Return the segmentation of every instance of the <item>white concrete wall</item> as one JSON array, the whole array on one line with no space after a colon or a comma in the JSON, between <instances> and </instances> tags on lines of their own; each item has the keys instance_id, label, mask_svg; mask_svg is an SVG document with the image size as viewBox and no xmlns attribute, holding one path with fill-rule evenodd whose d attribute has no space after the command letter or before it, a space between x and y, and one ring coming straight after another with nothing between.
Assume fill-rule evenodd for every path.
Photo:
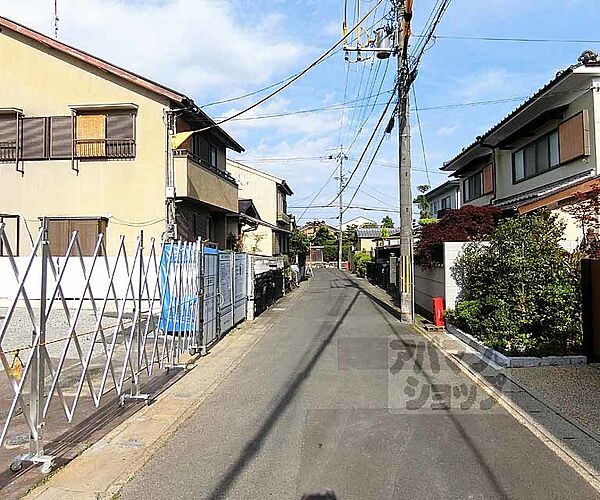
<instances>
[{"instance_id":1,"label":"white concrete wall","mask_svg":"<svg viewBox=\"0 0 600 500\"><path fill-rule=\"evenodd\" d=\"M60 282L63 293L66 299L77 299L83 296L89 299L89 294L85 294L86 278L78 257L71 257L65 265L65 257L52 258L58 276L64 269L64 274ZM94 299L103 300L109 291L110 275L115 267L116 257L108 257L109 271L103 257L98 258L91 274L90 285ZM129 273L133 269L132 279L136 298L138 294L137 285L139 281L139 263L132 269L133 256L128 256L128 267L124 259L120 258L115 273L114 286L117 299L132 298L132 292L127 290L129 281ZM15 297L19 287L19 283L13 271L8 257L0 257L0 299L5 304ZM42 261L41 257L35 257L24 283L24 289L30 300L39 300L41 287ZM30 262L30 257L17 257L15 260L21 280L25 273ZM154 265L149 265L148 280L150 291L150 297L154 297L154 284L158 282ZM56 281L49 264L48 269L48 283L47 288L48 300L52 295L56 286ZM83 262L88 275L92 267L93 257L84 257ZM53 308L61 308L58 295ZM155 297L160 297L157 290ZM25 299L21 294L19 300Z\"/></svg>"},{"instance_id":2,"label":"white concrete wall","mask_svg":"<svg viewBox=\"0 0 600 500\"><path fill-rule=\"evenodd\" d=\"M415 292L414 299L416 305L431 313L433 312L432 303L433 297L443 297L445 293L445 284L444 267L436 267L429 269L423 269L419 266L415 267Z\"/></svg>"},{"instance_id":3,"label":"white concrete wall","mask_svg":"<svg viewBox=\"0 0 600 500\"><path fill-rule=\"evenodd\" d=\"M431 313L433 313L432 301L433 297L443 297L445 300L445 307L446 309L455 307L460 290L452 276L451 271L466 242L448 242L444 244L444 266L427 269L423 269L418 266L415 269L415 303L422 308Z\"/></svg>"}]
</instances>

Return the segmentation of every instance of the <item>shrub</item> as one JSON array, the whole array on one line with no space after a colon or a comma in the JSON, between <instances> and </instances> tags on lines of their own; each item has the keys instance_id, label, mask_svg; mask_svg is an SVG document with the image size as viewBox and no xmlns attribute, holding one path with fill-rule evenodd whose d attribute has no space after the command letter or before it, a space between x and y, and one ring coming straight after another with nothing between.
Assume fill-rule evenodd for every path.
<instances>
[{"instance_id":1,"label":"shrub","mask_svg":"<svg viewBox=\"0 0 600 500\"><path fill-rule=\"evenodd\" d=\"M354 259L356 271L357 274L362 277L365 277L367 272L367 263L372 262L372 258L369 252L362 251L354 254Z\"/></svg>"},{"instance_id":2,"label":"shrub","mask_svg":"<svg viewBox=\"0 0 600 500\"><path fill-rule=\"evenodd\" d=\"M457 210L452 210L436 223L424 225L420 230L420 237L415 252L416 263L424 267L430 267L436 264L443 264L443 242L450 242L481 240L491 234L500 219L501 212L497 207L487 206L477 206L467 205Z\"/></svg>"},{"instance_id":3,"label":"shrub","mask_svg":"<svg viewBox=\"0 0 600 500\"><path fill-rule=\"evenodd\" d=\"M508 354L531 355L565 354L578 351L581 344L581 318L579 292L579 255L566 253L560 245L564 229L555 216L546 211L502 221L489 238L489 244L471 244L466 247L451 271L461 291L456 309L448 312L448 320L469 332L488 346Z\"/></svg>"}]
</instances>

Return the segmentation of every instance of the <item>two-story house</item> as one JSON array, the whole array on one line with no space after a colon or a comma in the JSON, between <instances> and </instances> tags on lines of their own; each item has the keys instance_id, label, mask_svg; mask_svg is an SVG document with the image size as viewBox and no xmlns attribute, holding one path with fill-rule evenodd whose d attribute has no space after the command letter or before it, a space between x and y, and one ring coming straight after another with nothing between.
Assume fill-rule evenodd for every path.
<instances>
[{"instance_id":1,"label":"two-story house","mask_svg":"<svg viewBox=\"0 0 600 500\"><path fill-rule=\"evenodd\" d=\"M510 212L522 213L544 207L556 210L567 223L566 240L577 240L580 232L560 207L573 202L574 192L586 192L593 184L598 182L600 149L600 110L600 61L595 53L588 51L582 54L578 63L564 70L490 130L477 137L476 141L451 160L446 162L442 170L448 171L459 180L463 204L492 204Z\"/></svg>"},{"instance_id":2,"label":"two-story house","mask_svg":"<svg viewBox=\"0 0 600 500\"><path fill-rule=\"evenodd\" d=\"M269 256L287 254L289 250L289 240L292 233L292 217L288 214L287 197L294 194L285 180L227 158L227 171L236 181L239 187L240 198L251 199L261 219L255 221L257 226L243 235L243 247L246 252Z\"/></svg>"},{"instance_id":3,"label":"two-story house","mask_svg":"<svg viewBox=\"0 0 600 500\"><path fill-rule=\"evenodd\" d=\"M225 170L226 149L242 152L242 147L218 126L185 95L0 16L0 212L17 218L20 251L27 252L38 230L40 217L48 218L48 233L52 252L58 256L65 251L72 231L78 229L84 253L91 254L99 233L103 233L109 255L117 251L120 234L133 242L143 228L146 236L160 239L165 230L165 199L174 197L178 236L186 240L207 239L226 246L226 215L238 213L237 183ZM194 130L210 126L210 130L193 136L175 152L173 185L167 190L166 178L169 141L168 120L175 122L177 131Z\"/></svg>"},{"instance_id":4,"label":"two-story house","mask_svg":"<svg viewBox=\"0 0 600 500\"><path fill-rule=\"evenodd\" d=\"M428 191L425 196L431 208L429 209L431 217L440 219L447 211L460 208L462 201L460 193L460 181L456 179L452 179Z\"/></svg>"}]
</instances>

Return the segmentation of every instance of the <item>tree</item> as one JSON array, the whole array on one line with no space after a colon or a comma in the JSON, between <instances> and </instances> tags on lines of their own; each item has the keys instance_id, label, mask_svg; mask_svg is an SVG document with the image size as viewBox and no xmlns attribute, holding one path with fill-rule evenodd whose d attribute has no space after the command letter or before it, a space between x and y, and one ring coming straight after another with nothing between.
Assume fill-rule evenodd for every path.
<instances>
[{"instance_id":1,"label":"tree","mask_svg":"<svg viewBox=\"0 0 600 500\"><path fill-rule=\"evenodd\" d=\"M582 231L582 241L580 247L581 252L586 256L592 258L600 259L600 184L595 184L588 193L576 193L575 197L577 201L571 205L563 207L563 210L573 217Z\"/></svg>"},{"instance_id":2,"label":"tree","mask_svg":"<svg viewBox=\"0 0 600 500\"><path fill-rule=\"evenodd\" d=\"M301 266L305 263L307 254L308 254L310 245L310 239L305 235L296 229L294 229L291 236L290 241L290 256L298 256L298 262Z\"/></svg>"},{"instance_id":3,"label":"tree","mask_svg":"<svg viewBox=\"0 0 600 500\"><path fill-rule=\"evenodd\" d=\"M416 262L423 267L430 267L435 264L443 264L443 243L480 240L490 235L496 226L501 216L501 210L496 207L467 205L459 209L448 212L442 219L435 223L422 226L420 230L420 235L415 252Z\"/></svg>"},{"instance_id":4,"label":"tree","mask_svg":"<svg viewBox=\"0 0 600 500\"><path fill-rule=\"evenodd\" d=\"M394 227L394 222L392 218L388 215L387 215L383 218L382 223L382 228L391 229L395 228Z\"/></svg>"},{"instance_id":5,"label":"tree","mask_svg":"<svg viewBox=\"0 0 600 500\"><path fill-rule=\"evenodd\" d=\"M329 228L326 224L322 223L317 230L313 238L313 245L323 246L326 242L332 238Z\"/></svg>"},{"instance_id":6,"label":"tree","mask_svg":"<svg viewBox=\"0 0 600 500\"><path fill-rule=\"evenodd\" d=\"M581 316L579 294L579 256L566 253L559 243L563 237L564 225L548 211L539 211L531 214L502 221L492 233L487 244L472 243L465 248L452 270L452 274L461 290L456 309L447 312L447 318L479 339L487 346L508 354L527 355L560 355L578 352L581 345Z\"/></svg>"},{"instance_id":7,"label":"tree","mask_svg":"<svg viewBox=\"0 0 600 500\"><path fill-rule=\"evenodd\" d=\"M430 190L430 185L418 185L417 190L421 193L412 201L419 206L420 214L419 220L430 219L432 214L430 212L431 205L428 199L426 198L425 193Z\"/></svg>"},{"instance_id":8,"label":"tree","mask_svg":"<svg viewBox=\"0 0 600 500\"><path fill-rule=\"evenodd\" d=\"M356 237L356 230L357 226L355 225L350 225L348 226L347 226L343 233L342 238L344 243L355 244L357 240Z\"/></svg>"}]
</instances>

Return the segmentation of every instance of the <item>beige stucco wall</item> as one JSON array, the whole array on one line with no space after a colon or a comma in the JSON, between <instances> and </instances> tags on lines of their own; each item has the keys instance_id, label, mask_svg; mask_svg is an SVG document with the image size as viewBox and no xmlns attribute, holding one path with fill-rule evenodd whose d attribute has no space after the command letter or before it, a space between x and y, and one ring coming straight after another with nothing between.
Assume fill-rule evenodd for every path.
<instances>
[{"instance_id":1,"label":"beige stucco wall","mask_svg":"<svg viewBox=\"0 0 600 500\"><path fill-rule=\"evenodd\" d=\"M277 225L277 185L275 180L268 175L245 167L236 162L227 161L227 171L238 181L238 195L240 199L252 199L261 219L273 225ZM249 232L244 236L244 251L270 256L273 252L273 242L272 229L260 225L255 231Z\"/></svg>"},{"instance_id":2,"label":"beige stucco wall","mask_svg":"<svg viewBox=\"0 0 600 500\"><path fill-rule=\"evenodd\" d=\"M200 200L204 202L234 213L238 212L238 190L236 186L207 169L204 168L186 157L177 157L175 160L175 175L176 193L178 197L185 196Z\"/></svg>"},{"instance_id":3,"label":"beige stucco wall","mask_svg":"<svg viewBox=\"0 0 600 500\"><path fill-rule=\"evenodd\" d=\"M374 249L376 245L374 240L371 239L361 238L358 241L358 251L365 251L370 252Z\"/></svg>"},{"instance_id":4,"label":"beige stucco wall","mask_svg":"<svg viewBox=\"0 0 600 500\"><path fill-rule=\"evenodd\" d=\"M23 109L25 116L71 115L68 105L86 104L135 103L138 107L136 126L137 151L135 160L89 161L78 161L79 172L72 170L70 161L24 161L24 175L15 170L14 164L0 164L0 212L16 213L27 219L31 229L37 231L39 216L111 216L107 231L108 254L114 253L121 233L133 244L140 228L123 225L164 218L164 190L166 134L162 119L163 109L169 104L165 99L122 82L116 78L87 66L55 51L48 53L34 47L30 41L4 30L0 35L0 107L14 107ZM164 229L164 221L144 227L146 236L159 238ZM23 236L22 250L27 252L28 238Z\"/></svg>"}]
</instances>

